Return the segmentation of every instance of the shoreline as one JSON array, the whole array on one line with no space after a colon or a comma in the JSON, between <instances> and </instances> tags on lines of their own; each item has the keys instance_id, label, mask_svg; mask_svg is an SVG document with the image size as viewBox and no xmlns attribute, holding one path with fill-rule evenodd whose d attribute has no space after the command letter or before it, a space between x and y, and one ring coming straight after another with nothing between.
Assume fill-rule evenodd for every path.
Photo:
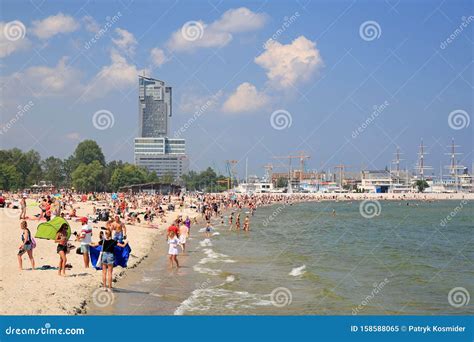
<instances>
[{"instance_id":1,"label":"shoreline","mask_svg":"<svg viewBox=\"0 0 474 342\"><path fill-rule=\"evenodd\" d=\"M15 248L19 243L19 211L15 211L13 215L11 209L0 209L0 221L4 235L0 245L1 266L2 274L0 281L0 300L5 303L0 311L2 315L87 315L91 307L92 295L101 285L101 272L91 268L85 270L81 256L72 251L67 257L73 268L67 272L67 277L63 279L57 276L56 270L38 270L43 265L57 265L57 256L54 242L38 239L34 254L37 269L33 271L29 270L18 271ZM340 194L280 194L270 195L271 201L259 203L257 209L265 207L311 202L373 201L474 201L474 193L440 194L419 193L403 194L368 194L342 193ZM195 208L187 207L181 211L178 207L174 212L167 212L166 223L156 223L154 228L149 228L142 225L127 225L132 252L126 269L114 269L113 283L117 284L128 275L128 269L142 268L143 262L147 260L157 245L171 222L179 215L199 218L199 223L193 225L193 235L197 237L203 224L202 219ZM94 205L94 201L76 202L78 216L86 215ZM35 201L29 200L28 213L30 217L39 212ZM226 226L229 212L240 210L236 207L222 208ZM29 219L28 224L34 237L39 221ZM80 223L70 219L71 231L80 231ZM93 240L96 242L100 228L93 227ZM29 269L31 264L25 255L23 261L24 268ZM70 241L78 248L79 242ZM255 194L257 199L263 195L269 194ZM99 221L98 226L104 225Z\"/></svg>"},{"instance_id":2,"label":"shoreline","mask_svg":"<svg viewBox=\"0 0 474 342\"><path fill-rule=\"evenodd\" d=\"M0 209L0 225L3 229L3 234L0 244L1 269L0 284L0 299L4 304L0 310L0 315L80 315L85 314L92 299L92 293L100 287L102 272L91 267L87 269L84 267L82 255L77 255L75 249L67 254L67 262L73 265L72 269L66 271L66 277L58 277L57 272L58 257L56 253L56 244L52 241L36 239L37 246L33 251L35 262L35 270L31 270L30 261L25 253L23 257L23 270L19 271L16 255L20 241L19 216L20 210ZM162 223L159 219L154 224L159 228L150 228L143 225L126 225L129 243L132 249L127 267L122 269L114 267L113 283L115 284L127 274L127 270L136 268L147 259L158 240L157 237L162 237L167 228L178 215L188 216L192 217L196 214L194 209L187 208L182 211L178 210L166 212L166 222ZM35 201L28 200L27 215L28 226L34 238L38 224L45 222L32 219L39 211ZM94 201L76 202L78 216L86 216L94 205ZM101 226L105 226L105 222L99 222L93 225L93 241L97 241ZM72 219L67 221L71 227L71 232L80 231L80 223ZM79 242L73 241L75 236L71 235L70 241L76 248L80 246ZM48 270L39 269L46 265L53 266Z\"/></svg>"}]
</instances>

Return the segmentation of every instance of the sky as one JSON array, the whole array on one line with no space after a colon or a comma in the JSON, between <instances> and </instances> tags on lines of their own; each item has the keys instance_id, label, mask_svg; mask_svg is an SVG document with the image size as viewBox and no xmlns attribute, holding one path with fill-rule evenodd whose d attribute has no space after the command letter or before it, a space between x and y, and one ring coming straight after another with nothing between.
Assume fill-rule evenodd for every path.
<instances>
[{"instance_id":1,"label":"sky","mask_svg":"<svg viewBox=\"0 0 474 342\"><path fill-rule=\"evenodd\" d=\"M143 0L93 1L2 0L0 24L1 115L0 122L0 148L36 149L44 158L52 155L63 158L69 156L82 139L95 139L102 148L107 160L133 161L133 140L138 134L138 74L160 79L173 88L173 107L170 136L186 138L191 169L199 171L209 166L225 173L225 160L239 160L237 167L242 178L247 160L249 174L264 175L264 164L273 163L275 172L285 172L288 161L274 157L306 153L306 170L334 170L334 165L345 164L347 171L390 168L396 149L400 148L402 169L414 169L421 138L426 148L425 164L434 167L428 173L438 174L449 163L448 146L453 138L459 147L458 163L471 168L473 144L473 100L474 6L472 1L318 1L314 0L280 1L147 1Z\"/></svg>"}]
</instances>

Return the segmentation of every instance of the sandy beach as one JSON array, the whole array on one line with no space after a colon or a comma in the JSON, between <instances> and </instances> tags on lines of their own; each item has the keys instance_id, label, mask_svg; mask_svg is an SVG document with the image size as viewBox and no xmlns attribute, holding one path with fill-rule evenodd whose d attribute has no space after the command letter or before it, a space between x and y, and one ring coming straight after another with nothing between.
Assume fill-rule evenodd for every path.
<instances>
[{"instance_id":1,"label":"sandy beach","mask_svg":"<svg viewBox=\"0 0 474 342\"><path fill-rule=\"evenodd\" d=\"M20 242L19 215L21 211L10 209L0 209L0 225L3 231L0 246L1 259L0 298L3 304L0 310L0 314L27 315L72 315L85 313L87 304L92 299L90 294L101 285L101 272L91 268L84 268L82 256L77 254L73 251L67 255L68 263L72 264L73 268L67 271L67 278L59 277L56 270L58 259L56 252L56 245L53 241L37 239L37 247L33 250L37 269L32 272L29 259L25 253L23 260L23 271L19 271L16 256ZM147 257L155 242L160 243L157 237L163 237L164 231L178 215L197 216L196 209L179 209L173 212L167 212L166 223L159 223L157 228L148 228L142 225L131 225L127 224L128 238L132 251L128 264L128 268L134 268ZM355 200L426 200L430 201L443 200L470 200L474 199L474 194L459 193L455 194L354 194L295 194L296 201L309 201L330 200L334 201ZM84 216L91 213L94 201L76 203L77 216ZM34 200L29 199L27 215L31 218L40 211ZM114 279L118 279L126 273L126 269L117 266L114 271ZM33 236L40 221L29 219L28 224ZM101 223L93 224L93 241L97 241L99 234ZM75 220L69 220L72 232L80 230L80 223ZM70 240L74 246L79 247L81 243L75 241L72 234ZM55 269L45 270L38 270L45 265L51 265Z\"/></svg>"},{"instance_id":2,"label":"sandy beach","mask_svg":"<svg viewBox=\"0 0 474 342\"><path fill-rule=\"evenodd\" d=\"M19 271L17 259L17 253L21 235L19 215L21 210L7 209L0 209L0 227L2 227L2 237L0 245L1 266L0 289L0 300L2 304L0 314L5 315L70 315L84 313L84 309L94 290L98 288L101 282L101 272L91 268L84 268L82 255L76 254L75 250L67 255L68 263L72 264L73 268L67 271L67 277L58 277L56 269L44 270L38 270L44 265L50 265L56 268L58 263L58 257L54 241L36 239L37 245L33 253L36 264L36 270L32 271L29 259L25 253L23 257L23 271ZM159 229L149 228L138 225L127 225L127 238L132 249L131 257L128 262L128 268L136 267L149 253L157 236L162 236L164 231L178 215L191 216L196 215L195 209L179 209L174 212L167 212L166 223L158 223ZM92 213L93 202L89 201L76 204L78 217ZM28 200L27 216L31 218L40 211L34 201ZM39 223L39 220L26 220L33 236ZM81 223L74 220L68 220L72 231L80 232ZM97 242L100 230L99 226L104 224L93 224L93 241ZM117 266L114 270L114 279L121 277L127 270ZM72 234L70 240L75 247L80 247L80 242L75 242Z\"/></svg>"}]
</instances>

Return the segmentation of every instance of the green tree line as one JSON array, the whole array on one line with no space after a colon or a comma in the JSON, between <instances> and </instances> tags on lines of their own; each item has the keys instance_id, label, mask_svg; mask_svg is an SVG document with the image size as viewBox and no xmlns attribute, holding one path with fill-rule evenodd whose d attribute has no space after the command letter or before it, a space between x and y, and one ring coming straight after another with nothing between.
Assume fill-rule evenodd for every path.
<instances>
[{"instance_id":1,"label":"green tree line","mask_svg":"<svg viewBox=\"0 0 474 342\"><path fill-rule=\"evenodd\" d=\"M158 177L156 173L129 163L125 163L121 161L111 161L107 163L104 155L99 145L94 140L85 140L78 144L73 154L65 159L50 156L42 161L39 152L32 150L24 152L17 148L6 150L0 150L0 190L15 190L28 188L42 180L52 184L58 188L68 188L72 187L81 192L96 191L117 191L120 187L135 184L154 182L172 183L178 181L189 190L214 191L222 191L228 188L225 183L226 177L218 176L213 169L209 168L199 173L192 171L185 175L179 180L175 180L173 175L169 174Z\"/></svg>"}]
</instances>

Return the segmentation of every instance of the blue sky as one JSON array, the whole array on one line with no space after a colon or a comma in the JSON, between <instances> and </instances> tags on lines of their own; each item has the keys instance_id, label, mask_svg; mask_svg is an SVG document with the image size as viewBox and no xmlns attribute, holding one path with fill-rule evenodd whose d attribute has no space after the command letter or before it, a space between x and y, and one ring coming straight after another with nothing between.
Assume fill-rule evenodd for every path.
<instances>
[{"instance_id":1,"label":"blue sky","mask_svg":"<svg viewBox=\"0 0 474 342\"><path fill-rule=\"evenodd\" d=\"M283 171L282 162L271 158L304 151L311 156L307 163L307 169L332 169L335 164L345 163L350 170L383 168L389 166L398 145L403 155L402 167L413 169L421 137L430 153L425 159L438 175L440 166L448 165L447 146L454 137L463 154L461 163L471 168L473 143L473 41L474 14L472 1L159 1L2 1L0 56L2 95L0 144L2 148L37 149L44 158L50 155L62 157L70 155L79 140L95 139L102 147L108 159L133 160L133 141L138 129L137 73L165 80L173 89L172 135L183 127L192 169L199 170L210 165L223 172L225 159L240 159L239 170L242 176L246 157L250 173L263 174L263 164L274 162L276 171ZM94 113L100 110L113 118L113 126L98 130L93 123Z\"/></svg>"}]
</instances>

